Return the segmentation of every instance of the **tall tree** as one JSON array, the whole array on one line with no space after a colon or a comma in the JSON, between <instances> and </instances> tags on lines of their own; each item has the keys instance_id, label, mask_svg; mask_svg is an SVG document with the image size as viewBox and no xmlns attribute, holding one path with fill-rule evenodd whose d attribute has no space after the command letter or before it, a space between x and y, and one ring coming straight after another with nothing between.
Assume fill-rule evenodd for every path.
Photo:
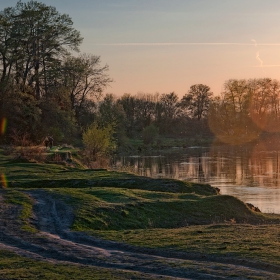
<instances>
[{"instance_id":1,"label":"tall tree","mask_svg":"<svg viewBox=\"0 0 280 280\"><path fill-rule=\"evenodd\" d=\"M247 80L242 79L240 80L234 79L230 79L224 83L224 88L222 94L222 95L224 102L228 104L232 109L235 114L239 115L243 115L243 116L248 113L248 108L250 96L250 87Z\"/></svg>"},{"instance_id":2,"label":"tall tree","mask_svg":"<svg viewBox=\"0 0 280 280\"><path fill-rule=\"evenodd\" d=\"M159 100L156 104L155 109L155 121L160 130L161 133L168 133L172 132L172 123L175 121L179 114L180 109L178 105L178 99L179 99L176 93L172 92L168 94L163 94L161 95Z\"/></svg>"},{"instance_id":3,"label":"tall tree","mask_svg":"<svg viewBox=\"0 0 280 280\"><path fill-rule=\"evenodd\" d=\"M104 127L108 127L109 126L113 128L115 132L114 135L117 144L120 146L123 138L124 138L125 134L124 122L125 118L125 113L121 104L117 102L116 97L112 94L106 94L106 95L99 105L99 113L97 119L98 126L102 128Z\"/></svg>"},{"instance_id":4,"label":"tall tree","mask_svg":"<svg viewBox=\"0 0 280 280\"><path fill-rule=\"evenodd\" d=\"M261 129L266 131L273 132L280 131L279 107L280 101L280 85L279 81L268 78L259 79L249 80L248 83L250 90L250 111L249 113L251 118Z\"/></svg>"},{"instance_id":5,"label":"tall tree","mask_svg":"<svg viewBox=\"0 0 280 280\"><path fill-rule=\"evenodd\" d=\"M191 86L189 91L188 94L184 95L180 103L180 106L187 111L191 118L196 118L199 120L206 116L208 111L213 93L210 91L210 87L206 85L201 84L197 84Z\"/></svg>"},{"instance_id":6,"label":"tall tree","mask_svg":"<svg viewBox=\"0 0 280 280\"><path fill-rule=\"evenodd\" d=\"M4 11L0 12L0 57L1 61L0 65L1 69L1 76L0 80L2 83L9 78L14 60L13 48L16 47L12 45L16 42L13 42L12 44L12 40L11 35L12 37L11 31L13 23L13 9L11 8L6 8Z\"/></svg>"},{"instance_id":7,"label":"tall tree","mask_svg":"<svg viewBox=\"0 0 280 280\"><path fill-rule=\"evenodd\" d=\"M101 61L99 56L92 55L88 54L83 54L77 57L71 56L67 57L63 64L62 69L62 76L60 81L56 77L56 87L58 83L69 91L69 96L71 103L71 108L75 111L78 122L81 114L83 112L85 107L89 105L88 100L94 98L98 100L100 97L103 91L113 80L108 76L107 72L109 69L108 65L100 66Z\"/></svg>"},{"instance_id":8,"label":"tall tree","mask_svg":"<svg viewBox=\"0 0 280 280\"><path fill-rule=\"evenodd\" d=\"M129 94L124 94L122 97L117 100L117 103L121 105L123 109L125 116L124 121L125 121L124 125L125 129L125 132L127 136L132 137L134 133L136 130L136 111L137 101L136 97L132 96Z\"/></svg>"},{"instance_id":9,"label":"tall tree","mask_svg":"<svg viewBox=\"0 0 280 280\"><path fill-rule=\"evenodd\" d=\"M78 47L82 41L80 33L72 27L73 23L71 19L68 15L58 13L56 8L32 0L25 3L18 1L15 8L7 8L2 11L0 17L0 35L3 40L0 45L2 60L2 72L1 79L4 80L8 75L8 68L15 74L16 80L23 88L28 85L34 87L34 93L37 99L40 99L47 90L46 79L48 67L58 61L71 50L78 51Z\"/></svg>"}]
</instances>

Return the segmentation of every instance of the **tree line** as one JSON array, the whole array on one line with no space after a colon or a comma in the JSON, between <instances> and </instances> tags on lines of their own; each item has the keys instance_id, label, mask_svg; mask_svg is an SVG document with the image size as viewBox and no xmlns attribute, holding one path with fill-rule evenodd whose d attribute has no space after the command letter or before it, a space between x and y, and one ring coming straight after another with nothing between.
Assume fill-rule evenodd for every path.
<instances>
[{"instance_id":1,"label":"tree line","mask_svg":"<svg viewBox=\"0 0 280 280\"><path fill-rule=\"evenodd\" d=\"M100 57L92 54L81 54L78 49L83 40L78 30L74 29L72 20L68 15L60 14L55 8L36 1L30 1L26 3L19 1L16 6L7 8L0 12L0 119L8 122L6 134L0 138L2 143L8 143L16 137L28 136L33 143L39 143L48 134L52 135L57 142L81 143L83 134L90 126L98 133L98 129L111 132L118 147L125 146L129 139L141 137L145 144L151 144L158 136L187 137L216 137L225 142L233 142L237 138L252 141L264 131L271 133L280 132L280 106L280 82L269 78L255 79L234 79L225 81L221 94L214 96L209 86L201 84L192 85L181 99L175 92L150 94L143 93L135 95L125 94L119 97L103 93L112 81L108 73L109 65L102 65Z\"/></svg>"},{"instance_id":2,"label":"tree line","mask_svg":"<svg viewBox=\"0 0 280 280\"><path fill-rule=\"evenodd\" d=\"M158 134L164 136L181 137L211 138L215 137L224 142L235 144L249 142L255 140L263 134L280 132L280 81L268 78L260 78L258 79L231 79L226 81L223 86L222 91L219 95L213 95L209 86L201 84L192 85L186 94L181 99L174 92L166 94L140 94L133 96L129 94L125 94L120 97L115 97L111 94L107 94L99 104L99 110L95 118L103 125L115 123L121 139L121 135L132 138L142 137L143 141L149 143L154 140L153 135Z\"/></svg>"},{"instance_id":3,"label":"tree line","mask_svg":"<svg viewBox=\"0 0 280 280\"><path fill-rule=\"evenodd\" d=\"M251 79L247 80L243 79L233 79L225 82L222 93L211 101L211 105L208 114L208 122L212 132L222 140L222 141L230 143L236 141L237 138L243 139L243 142L251 141L258 138L262 133L276 133L280 132L280 83L277 79L263 78L258 79Z\"/></svg>"}]
</instances>

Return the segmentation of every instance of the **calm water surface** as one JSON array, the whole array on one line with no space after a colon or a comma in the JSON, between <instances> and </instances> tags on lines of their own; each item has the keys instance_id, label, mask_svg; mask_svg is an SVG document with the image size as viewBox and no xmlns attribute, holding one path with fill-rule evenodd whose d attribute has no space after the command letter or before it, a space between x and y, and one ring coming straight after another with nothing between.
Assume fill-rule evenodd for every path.
<instances>
[{"instance_id":1,"label":"calm water surface","mask_svg":"<svg viewBox=\"0 0 280 280\"><path fill-rule=\"evenodd\" d=\"M155 178L171 178L188 181L208 183L215 187L219 188L222 194L234 195L243 201L251 203L259 208L262 212L271 213L280 213L280 138L275 138L264 141L260 141L254 145L238 146L215 146L206 148L202 147L174 148L172 152L168 153L164 153L164 151L153 152L153 154L142 154L116 158L113 163L117 166L128 166L134 170L137 174Z\"/></svg>"}]
</instances>

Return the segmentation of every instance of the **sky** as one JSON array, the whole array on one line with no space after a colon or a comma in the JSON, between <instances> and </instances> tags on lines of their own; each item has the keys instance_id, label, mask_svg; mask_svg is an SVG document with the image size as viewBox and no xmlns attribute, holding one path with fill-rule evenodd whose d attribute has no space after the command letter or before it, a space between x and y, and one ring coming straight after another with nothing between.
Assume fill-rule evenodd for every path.
<instances>
[{"instance_id":1,"label":"sky","mask_svg":"<svg viewBox=\"0 0 280 280\"><path fill-rule=\"evenodd\" d=\"M223 84L230 79L271 78L280 80L280 0L128 0L41 0L43 4L56 7L61 14L68 14L73 21L73 27L79 31L84 39L80 49L82 53L90 53L101 57L102 64L109 64L109 75L115 81L105 91L119 96L125 93L135 94L139 92L146 93L169 93L174 91L180 97L187 93L190 87L195 84L204 84L209 86L216 96L223 91ZM17 0L0 0L0 10L17 5Z\"/></svg>"}]
</instances>

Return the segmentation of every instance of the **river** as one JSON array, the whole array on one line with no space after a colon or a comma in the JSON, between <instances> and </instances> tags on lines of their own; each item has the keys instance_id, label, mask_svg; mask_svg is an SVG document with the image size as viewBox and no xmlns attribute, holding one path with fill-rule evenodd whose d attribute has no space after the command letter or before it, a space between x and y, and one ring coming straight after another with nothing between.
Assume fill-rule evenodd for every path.
<instances>
[{"instance_id":1,"label":"river","mask_svg":"<svg viewBox=\"0 0 280 280\"><path fill-rule=\"evenodd\" d=\"M251 203L265 213L280 213L280 138L276 137L241 146L215 145L208 147L194 147L182 148L174 147L170 152L160 151L147 152L135 155L118 157L113 160L116 167L126 167L137 174L154 178L172 178L187 181L207 183L219 188L221 194L226 194L235 196L247 203Z\"/></svg>"}]
</instances>

